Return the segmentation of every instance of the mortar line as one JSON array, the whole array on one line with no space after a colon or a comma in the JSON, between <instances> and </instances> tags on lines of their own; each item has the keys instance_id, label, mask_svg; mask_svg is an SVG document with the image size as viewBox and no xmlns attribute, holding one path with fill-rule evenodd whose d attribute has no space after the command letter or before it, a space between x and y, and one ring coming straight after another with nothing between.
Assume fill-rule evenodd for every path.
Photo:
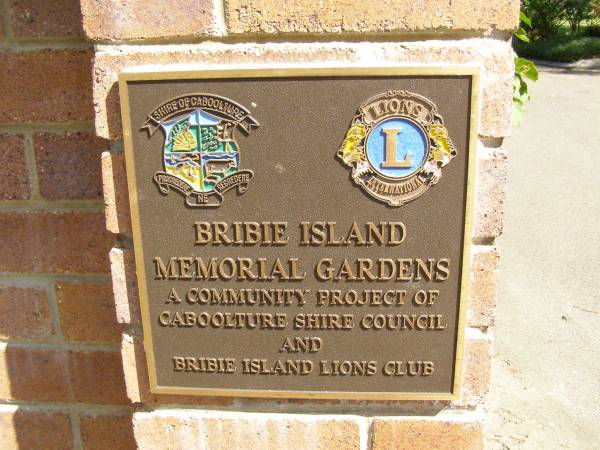
<instances>
[{"instance_id":1,"label":"mortar line","mask_svg":"<svg viewBox=\"0 0 600 450\"><path fill-rule=\"evenodd\" d=\"M6 273L0 273L0 283L7 284L18 287L37 287L44 288L48 283L59 282L69 282L81 284L94 283L102 284L103 283L111 283L112 279L110 274L51 274L39 273L41 274L31 273Z\"/></svg>"},{"instance_id":2,"label":"mortar line","mask_svg":"<svg viewBox=\"0 0 600 450\"><path fill-rule=\"evenodd\" d=\"M124 151L123 139L117 139L115 140L111 140L110 143L110 150L108 150L112 153L123 153Z\"/></svg>"},{"instance_id":3,"label":"mortar line","mask_svg":"<svg viewBox=\"0 0 600 450\"><path fill-rule=\"evenodd\" d=\"M9 200L0 202L0 212L62 212L89 211L102 212L104 209L104 205L101 199L77 200L49 200L40 197L29 200ZM33 182L37 183L37 176Z\"/></svg>"},{"instance_id":4,"label":"mortar line","mask_svg":"<svg viewBox=\"0 0 600 450\"><path fill-rule=\"evenodd\" d=\"M78 351L91 351L114 352L120 352L120 344L104 344L88 342L70 342L66 341L62 342L40 342L8 339L0 339L0 348L7 348L31 349L42 350L55 350Z\"/></svg>"},{"instance_id":5,"label":"mortar line","mask_svg":"<svg viewBox=\"0 0 600 450\"><path fill-rule=\"evenodd\" d=\"M179 403L169 403L150 405L146 404L130 405L90 404L75 402L63 402L27 401L18 400L14 401L0 400L0 406L6 406L26 408L37 410L42 410L66 412L70 409L87 414L101 414L125 415L135 412L145 412L183 409L211 413L237 413L282 415L291 414L308 414L312 416L327 415L353 416L360 419L365 418L371 423L376 417L412 418L417 417L434 420L439 411L454 414L478 415L480 410L480 406L473 410L466 407L462 408L445 406L430 413L423 412L419 413L415 412L414 408L410 410L405 410L398 406L368 407L360 406L360 413L350 409L353 405L343 404L333 405L291 405L272 403L266 403L262 405L237 404L229 405L183 405Z\"/></svg>"},{"instance_id":6,"label":"mortar line","mask_svg":"<svg viewBox=\"0 0 600 450\"><path fill-rule=\"evenodd\" d=\"M370 417L358 417L357 422L358 420L359 434L359 446L360 450L368 450L371 448L370 441L370 437L371 427L372 421Z\"/></svg>"},{"instance_id":7,"label":"mortar line","mask_svg":"<svg viewBox=\"0 0 600 450\"><path fill-rule=\"evenodd\" d=\"M380 416L427 417L438 414L440 410L459 411L469 407L454 406L448 401L440 403L438 407L433 407L417 411L414 401L399 401L395 404L376 405L372 404L366 406L357 402L347 401L336 404L305 404L301 405L285 403L278 403L272 399L267 399L260 403L245 397L240 397L235 399L233 404L235 411L251 413L272 414L337 414L361 416L375 415ZM213 405L186 405L185 408L194 409L207 409L227 412L232 410L230 406ZM181 408L180 404L162 403L153 407L155 409L174 409Z\"/></svg>"},{"instance_id":8,"label":"mortar line","mask_svg":"<svg viewBox=\"0 0 600 450\"><path fill-rule=\"evenodd\" d=\"M4 37L3 41L9 44L12 40L13 35L12 30L12 9L11 11L9 0L0 0L0 13L2 13L4 29ZM0 45L4 42L0 41Z\"/></svg>"},{"instance_id":9,"label":"mortar line","mask_svg":"<svg viewBox=\"0 0 600 450\"><path fill-rule=\"evenodd\" d=\"M57 297L56 292L56 282L50 281L47 286L47 295L50 313L51 318L55 329L55 336L59 343L65 344L64 336L62 331L62 327L60 321L60 316Z\"/></svg>"},{"instance_id":10,"label":"mortar line","mask_svg":"<svg viewBox=\"0 0 600 450\"><path fill-rule=\"evenodd\" d=\"M79 411L75 411L70 408L68 412L70 420L72 439L72 450L83 450L83 444L81 435L80 420Z\"/></svg>"},{"instance_id":11,"label":"mortar line","mask_svg":"<svg viewBox=\"0 0 600 450\"><path fill-rule=\"evenodd\" d=\"M482 237L474 236L476 237L472 237L471 242L473 245L482 246L492 246L496 245L496 237Z\"/></svg>"},{"instance_id":12,"label":"mortar line","mask_svg":"<svg viewBox=\"0 0 600 450\"><path fill-rule=\"evenodd\" d=\"M228 34L227 27L226 15L225 0L213 0L214 19L217 30L216 30L219 35L224 37Z\"/></svg>"},{"instance_id":13,"label":"mortar line","mask_svg":"<svg viewBox=\"0 0 600 450\"><path fill-rule=\"evenodd\" d=\"M120 233L116 235L114 246L114 248L116 248L126 250L132 250L133 248L133 241L131 236L123 233Z\"/></svg>"},{"instance_id":14,"label":"mortar line","mask_svg":"<svg viewBox=\"0 0 600 450\"><path fill-rule=\"evenodd\" d=\"M502 147L504 142L504 137L481 136L479 136L479 140L481 141L482 146L486 149L498 149Z\"/></svg>"},{"instance_id":15,"label":"mortar line","mask_svg":"<svg viewBox=\"0 0 600 450\"><path fill-rule=\"evenodd\" d=\"M93 44L85 41L58 37L54 38L42 39L22 39L6 36L5 40L0 42L0 50L23 53L47 50L87 50L93 48Z\"/></svg>"},{"instance_id":16,"label":"mortar line","mask_svg":"<svg viewBox=\"0 0 600 450\"><path fill-rule=\"evenodd\" d=\"M358 418L372 418L390 417L402 419L415 418L426 420L436 420L441 415L461 416L473 412L468 406L461 407L450 405L449 402L436 408L426 410L416 411L414 406L403 407L402 405L374 405L370 406L347 404L316 405L312 404L304 405L282 404L272 402L260 404L235 403L224 405L183 405L179 403L142 404L136 405L136 412L153 412L174 410L179 412L183 409L204 413L227 414L241 413L246 414L273 415L307 415L312 417L326 415L336 416L340 419L350 416Z\"/></svg>"},{"instance_id":17,"label":"mortar line","mask_svg":"<svg viewBox=\"0 0 600 450\"><path fill-rule=\"evenodd\" d=\"M374 421L374 417L368 417L367 419L368 423L367 442L367 447L365 447L369 450L373 448L373 439L374 431L373 427Z\"/></svg>"},{"instance_id":18,"label":"mortar line","mask_svg":"<svg viewBox=\"0 0 600 450\"><path fill-rule=\"evenodd\" d=\"M6 123L0 124L0 132L22 133L33 132L31 133L40 132L52 132L56 133L61 132L94 131L93 124L91 121L86 121L72 120L74 121L54 122L40 122L18 123L12 124Z\"/></svg>"},{"instance_id":19,"label":"mortar line","mask_svg":"<svg viewBox=\"0 0 600 450\"><path fill-rule=\"evenodd\" d=\"M113 405L95 404L56 402L32 401L14 401L0 400L0 407L4 406L8 406L33 410L40 410L60 412L67 412L71 409L80 413L103 414L109 414L122 415L130 413L133 411L133 407L122 405Z\"/></svg>"},{"instance_id":20,"label":"mortar line","mask_svg":"<svg viewBox=\"0 0 600 450\"><path fill-rule=\"evenodd\" d=\"M24 133L25 147L25 152L26 160L28 171L28 175L31 193L31 197L30 201L40 201L42 198L40 192L39 181L37 171L37 166L35 157L35 153L33 140L33 136L31 132Z\"/></svg>"},{"instance_id":21,"label":"mortar line","mask_svg":"<svg viewBox=\"0 0 600 450\"><path fill-rule=\"evenodd\" d=\"M127 324L123 324L124 326L122 332L122 334L127 336L134 337L139 337L143 338L143 332L141 324L135 323L131 323Z\"/></svg>"},{"instance_id":22,"label":"mortar line","mask_svg":"<svg viewBox=\"0 0 600 450\"><path fill-rule=\"evenodd\" d=\"M217 35L200 35L180 37L158 37L139 39L125 39L114 41L99 39L94 41L94 46L111 46L118 47L124 45L134 46L159 45L192 45L204 42L213 42L227 44L263 44L286 43L343 43L376 42L416 42L426 40L436 40L445 41L469 39L481 39L491 41L508 41L512 35L510 31L493 31L490 35L483 31L462 31L439 28L435 30L413 31L378 32L327 32L323 33L315 32L263 33L227 33L221 36ZM224 11L225 21L228 19L226 10Z\"/></svg>"}]
</instances>

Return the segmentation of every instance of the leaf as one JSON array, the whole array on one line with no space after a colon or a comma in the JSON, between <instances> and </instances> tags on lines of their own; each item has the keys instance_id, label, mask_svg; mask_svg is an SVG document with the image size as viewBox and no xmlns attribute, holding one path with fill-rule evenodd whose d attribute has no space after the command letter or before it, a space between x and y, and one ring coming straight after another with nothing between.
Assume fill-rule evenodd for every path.
<instances>
[{"instance_id":1,"label":"leaf","mask_svg":"<svg viewBox=\"0 0 600 450\"><path fill-rule=\"evenodd\" d=\"M514 95L518 95L520 96L526 94L528 94L528 88L527 84L523 78L520 74L516 73L514 77L513 83L513 87Z\"/></svg>"},{"instance_id":2,"label":"leaf","mask_svg":"<svg viewBox=\"0 0 600 450\"><path fill-rule=\"evenodd\" d=\"M520 75L524 77L533 81L537 81L539 76L537 68L533 62L526 59L517 57L515 60L515 72Z\"/></svg>"},{"instance_id":3,"label":"leaf","mask_svg":"<svg viewBox=\"0 0 600 450\"><path fill-rule=\"evenodd\" d=\"M530 98L529 94L528 93L527 86L524 82L519 89L515 89L513 92L513 101L517 103L522 104L526 103Z\"/></svg>"},{"instance_id":4,"label":"leaf","mask_svg":"<svg viewBox=\"0 0 600 450\"><path fill-rule=\"evenodd\" d=\"M512 112L513 122L517 127L522 123L525 110L525 105L531 98L528 92L527 80L537 81L539 76L537 68L533 62L526 59L515 56L514 60L515 68L515 72L513 82L513 105ZM516 33L514 33L515 38L529 44L530 40L525 27L531 28L531 20L521 11L519 15L520 21L524 26L520 26Z\"/></svg>"},{"instance_id":5,"label":"leaf","mask_svg":"<svg viewBox=\"0 0 600 450\"><path fill-rule=\"evenodd\" d=\"M522 123L525 110L525 104L530 100L530 96L528 93L528 88L527 84L520 74L516 73L514 77L513 84L513 106L512 111L513 123L517 126Z\"/></svg>"},{"instance_id":6,"label":"leaf","mask_svg":"<svg viewBox=\"0 0 600 450\"><path fill-rule=\"evenodd\" d=\"M516 91L520 89L522 81L521 77L519 75L515 74L513 81L513 91Z\"/></svg>"},{"instance_id":7,"label":"leaf","mask_svg":"<svg viewBox=\"0 0 600 450\"><path fill-rule=\"evenodd\" d=\"M518 30L514 35L516 38L524 42L529 43L530 41L529 36L528 38L527 33L523 28L519 28Z\"/></svg>"},{"instance_id":8,"label":"leaf","mask_svg":"<svg viewBox=\"0 0 600 450\"><path fill-rule=\"evenodd\" d=\"M527 25L530 29L532 25L531 20L528 16L527 18L526 14L522 11L519 13L519 17L520 21Z\"/></svg>"}]
</instances>

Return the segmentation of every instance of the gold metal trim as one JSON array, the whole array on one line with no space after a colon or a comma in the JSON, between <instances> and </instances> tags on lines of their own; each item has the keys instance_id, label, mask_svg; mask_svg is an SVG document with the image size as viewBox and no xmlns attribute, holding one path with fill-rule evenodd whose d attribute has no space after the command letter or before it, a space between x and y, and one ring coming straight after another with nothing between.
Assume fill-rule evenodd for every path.
<instances>
[{"instance_id":1,"label":"gold metal trim","mask_svg":"<svg viewBox=\"0 0 600 450\"><path fill-rule=\"evenodd\" d=\"M146 281L144 270L136 270L142 319L144 346L148 367L150 391L157 394L169 394L215 396L322 399L387 400L458 400L460 396L464 350L464 335L470 275L470 255L475 174L477 148L480 81L480 67L476 65L464 65L443 67L426 65L361 67L340 65L330 66L321 64L313 67L299 65L259 67L229 66L201 71L193 70L161 71L149 72L134 70L119 73L119 87L125 154L136 268L142 268L144 260L136 186L128 89L127 82L133 81L261 77L376 76L424 76L471 76L469 136L469 156L467 174L465 216L461 273L461 284L457 330L453 389L451 393L437 392L422 393L380 392L300 391L193 388L162 386L157 384Z\"/></svg>"}]
</instances>

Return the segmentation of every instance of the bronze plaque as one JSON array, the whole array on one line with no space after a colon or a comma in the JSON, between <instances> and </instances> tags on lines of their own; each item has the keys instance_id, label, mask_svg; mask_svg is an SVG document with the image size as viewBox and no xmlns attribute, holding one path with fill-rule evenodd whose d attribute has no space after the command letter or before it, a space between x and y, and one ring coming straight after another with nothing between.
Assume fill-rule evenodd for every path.
<instances>
[{"instance_id":1,"label":"bronze plaque","mask_svg":"<svg viewBox=\"0 0 600 450\"><path fill-rule=\"evenodd\" d=\"M341 68L308 67L259 69L237 68L193 72L123 73L119 80L138 281L151 389L156 393L245 396L376 399L454 399L458 395L462 354L465 300L469 273L470 216L476 142L478 73L474 67L363 67Z\"/></svg>"}]
</instances>

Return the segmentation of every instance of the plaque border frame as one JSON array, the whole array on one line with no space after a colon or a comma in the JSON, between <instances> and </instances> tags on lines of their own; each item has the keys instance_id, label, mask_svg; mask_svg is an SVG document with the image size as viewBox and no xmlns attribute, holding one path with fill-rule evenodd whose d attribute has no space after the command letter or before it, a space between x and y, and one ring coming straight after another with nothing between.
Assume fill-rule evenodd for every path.
<instances>
[{"instance_id":1,"label":"plaque border frame","mask_svg":"<svg viewBox=\"0 0 600 450\"><path fill-rule=\"evenodd\" d=\"M470 269L474 192L479 123L480 74L481 66L477 64L447 65L414 65L384 64L359 66L346 64L308 63L301 64L237 65L214 65L204 71L188 65L167 70L162 66L147 66L125 69L118 74L118 81L128 188L139 299L143 333L144 350L146 355L150 392L154 394L171 394L205 396L359 400L460 400L464 347L465 323L470 281ZM395 76L471 76L469 128L469 159L467 165L467 175L460 288L455 357L453 369L452 392L371 392L315 391L248 389L221 389L192 387L158 386L157 381L146 280L144 270L137 270L144 267L144 261L137 196L129 101L128 81L161 81L223 78L314 77L351 76Z\"/></svg>"}]
</instances>

